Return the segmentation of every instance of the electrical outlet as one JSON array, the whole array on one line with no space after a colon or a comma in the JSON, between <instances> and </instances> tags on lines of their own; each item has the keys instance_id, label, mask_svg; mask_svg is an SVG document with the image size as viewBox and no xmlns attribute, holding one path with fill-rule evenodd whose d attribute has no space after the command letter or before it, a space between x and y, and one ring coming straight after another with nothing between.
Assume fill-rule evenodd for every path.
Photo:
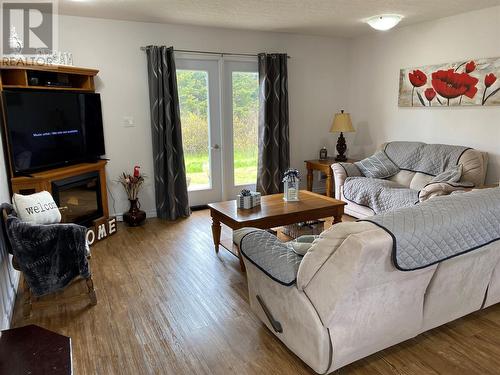
<instances>
[{"instance_id":1,"label":"electrical outlet","mask_svg":"<svg viewBox=\"0 0 500 375\"><path fill-rule=\"evenodd\" d=\"M124 116L122 119L122 126L125 127L135 127L135 125L134 118L131 116Z\"/></svg>"}]
</instances>

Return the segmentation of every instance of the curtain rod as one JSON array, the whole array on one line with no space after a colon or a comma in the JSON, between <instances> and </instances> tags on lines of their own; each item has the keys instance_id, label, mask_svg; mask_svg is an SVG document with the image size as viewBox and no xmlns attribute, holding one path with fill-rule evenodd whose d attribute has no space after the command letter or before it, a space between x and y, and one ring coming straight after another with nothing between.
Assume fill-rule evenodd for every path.
<instances>
[{"instance_id":1,"label":"curtain rod","mask_svg":"<svg viewBox=\"0 0 500 375\"><path fill-rule=\"evenodd\" d=\"M223 55L240 56L244 56L255 57L259 56L257 54L239 53L222 52L206 51L192 50L174 49L174 52L192 53L201 54L207 54L225 56ZM143 46L139 48L141 49L139 50L145 51L147 48ZM291 56L287 56L287 58L291 58Z\"/></svg>"}]
</instances>

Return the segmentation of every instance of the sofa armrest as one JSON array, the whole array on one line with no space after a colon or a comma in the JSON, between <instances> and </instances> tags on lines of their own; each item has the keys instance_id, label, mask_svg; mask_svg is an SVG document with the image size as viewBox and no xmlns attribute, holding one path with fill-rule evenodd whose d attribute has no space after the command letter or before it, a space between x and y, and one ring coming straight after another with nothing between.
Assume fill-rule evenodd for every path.
<instances>
[{"instance_id":1,"label":"sofa armrest","mask_svg":"<svg viewBox=\"0 0 500 375\"><path fill-rule=\"evenodd\" d=\"M248 233L241 239L240 246L240 251L246 261L250 262L258 268L269 277L275 281L283 285L288 286L295 284L297 276L298 269L303 257L296 253L284 243L275 236L264 230L256 230Z\"/></svg>"},{"instance_id":2,"label":"sofa armrest","mask_svg":"<svg viewBox=\"0 0 500 375\"><path fill-rule=\"evenodd\" d=\"M335 198L341 201L341 188L344 184L347 177L363 176L362 172L359 169L355 164L351 163L335 163L331 166L333 173L334 177L335 189Z\"/></svg>"},{"instance_id":3,"label":"sofa armrest","mask_svg":"<svg viewBox=\"0 0 500 375\"><path fill-rule=\"evenodd\" d=\"M474 187L474 183L462 182L455 183L447 182L438 182L434 183L430 183L426 185L422 189L419 193L419 202L422 202L431 198L438 196L448 195L456 191L464 191L469 190Z\"/></svg>"}]
</instances>

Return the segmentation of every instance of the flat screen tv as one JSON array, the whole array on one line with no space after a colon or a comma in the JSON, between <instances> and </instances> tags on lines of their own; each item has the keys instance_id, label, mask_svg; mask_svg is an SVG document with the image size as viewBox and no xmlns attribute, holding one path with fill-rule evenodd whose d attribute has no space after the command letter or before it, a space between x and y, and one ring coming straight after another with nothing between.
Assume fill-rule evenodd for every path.
<instances>
[{"instance_id":1,"label":"flat screen tv","mask_svg":"<svg viewBox=\"0 0 500 375\"><path fill-rule=\"evenodd\" d=\"M45 91L4 91L3 96L6 118L6 128L10 154L14 174L19 175L76 163L96 160L105 153L100 95L95 93L53 92Z\"/></svg>"}]
</instances>

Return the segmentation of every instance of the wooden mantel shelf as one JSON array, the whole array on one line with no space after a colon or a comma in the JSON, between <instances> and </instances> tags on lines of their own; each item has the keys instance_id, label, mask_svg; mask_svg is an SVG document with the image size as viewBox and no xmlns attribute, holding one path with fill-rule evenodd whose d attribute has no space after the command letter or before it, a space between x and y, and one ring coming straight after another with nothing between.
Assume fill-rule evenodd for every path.
<instances>
[{"instance_id":1,"label":"wooden mantel shelf","mask_svg":"<svg viewBox=\"0 0 500 375\"><path fill-rule=\"evenodd\" d=\"M108 161L105 160L99 160L94 163L82 163L48 170L34 173L31 173L30 176L23 176L13 177L12 181L17 183L32 182L49 179L57 179L65 177L69 174L75 174L84 173L95 170L97 168L104 167Z\"/></svg>"},{"instance_id":2,"label":"wooden mantel shelf","mask_svg":"<svg viewBox=\"0 0 500 375\"><path fill-rule=\"evenodd\" d=\"M96 76L100 70L95 69L63 65L55 65L27 63L21 63L17 64L13 63L9 64L2 63L0 66L1 71L5 69L12 70L26 70L43 71L60 73L73 74L80 74L92 76Z\"/></svg>"},{"instance_id":3,"label":"wooden mantel shelf","mask_svg":"<svg viewBox=\"0 0 500 375\"><path fill-rule=\"evenodd\" d=\"M29 176L16 176L11 178L12 191L15 193L26 194L43 191L47 191L52 194L52 182L63 179L95 171L99 173L100 181L101 195L104 217L108 217L109 215L107 196L107 189L105 167L108 161L104 160L99 160L94 163L82 163L48 170L40 172L33 173Z\"/></svg>"},{"instance_id":4,"label":"wooden mantel shelf","mask_svg":"<svg viewBox=\"0 0 500 375\"><path fill-rule=\"evenodd\" d=\"M80 92L94 92L95 88L94 83L94 77L100 72L96 69L59 65L44 65L29 63L9 64L4 62L0 64L0 89L9 89L48 90L60 90ZM46 84L47 82L60 83L60 86L53 84Z\"/></svg>"}]
</instances>

